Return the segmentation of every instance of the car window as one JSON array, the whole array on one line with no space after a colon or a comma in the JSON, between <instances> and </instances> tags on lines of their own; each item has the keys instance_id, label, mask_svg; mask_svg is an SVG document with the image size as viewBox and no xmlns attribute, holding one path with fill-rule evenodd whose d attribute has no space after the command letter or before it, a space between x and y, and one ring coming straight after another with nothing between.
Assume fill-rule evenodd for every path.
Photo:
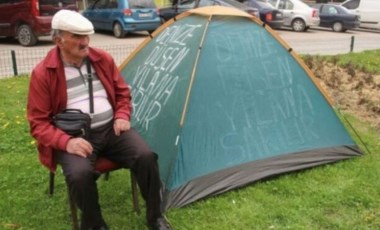
<instances>
[{"instance_id":1,"label":"car window","mask_svg":"<svg viewBox=\"0 0 380 230\"><path fill-rule=\"evenodd\" d=\"M291 10L294 8L294 4L291 1L287 0L280 0L279 4L278 9L284 9Z\"/></svg>"},{"instance_id":2,"label":"car window","mask_svg":"<svg viewBox=\"0 0 380 230\"><path fill-rule=\"evenodd\" d=\"M92 8L98 9L102 9L107 8L108 4L108 1L110 0L99 0L94 3L94 7Z\"/></svg>"},{"instance_id":3,"label":"car window","mask_svg":"<svg viewBox=\"0 0 380 230\"><path fill-rule=\"evenodd\" d=\"M268 0L268 3L275 7L277 3L277 0Z\"/></svg>"},{"instance_id":4,"label":"car window","mask_svg":"<svg viewBox=\"0 0 380 230\"><path fill-rule=\"evenodd\" d=\"M57 6L61 7L63 6L76 4L76 0L40 0L39 3L40 6L47 6L45 5L53 6Z\"/></svg>"},{"instance_id":5,"label":"car window","mask_svg":"<svg viewBox=\"0 0 380 230\"><path fill-rule=\"evenodd\" d=\"M257 0L255 1L250 1L253 3L253 7L268 8L268 6L271 7L268 3L263 1Z\"/></svg>"},{"instance_id":6,"label":"car window","mask_svg":"<svg viewBox=\"0 0 380 230\"><path fill-rule=\"evenodd\" d=\"M328 10L329 12L329 14L338 14L338 12L336 8L332 6L329 6Z\"/></svg>"},{"instance_id":7,"label":"car window","mask_svg":"<svg viewBox=\"0 0 380 230\"><path fill-rule=\"evenodd\" d=\"M343 4L343 6L347 8L348 9L357 9L359 7L360 1L361 0L351 0L353 1L349 1Z\"/></svg>"},{"instance_id":8,"label":"car window","mask_svg":"<svg viewBox=\"0 0 380 230\"><path fill-rule=\"evenodd\" d=\"M337 9L333 6L323 6L321 13L328 14L332 14L330 15L336 14L338 13Z\"/></svg>"},{"instance_id":9,"label":"car window","mask_svg":"<svg viewBox=\"0 0 380 230\"><path fill-rule=\"evenodd\" d=\"M78 10L77 0L39 0L38 3L39 3L39 7L40 15L43 16L51 16L55 14L57 12L62 9L77 10Z\"/></svg>"},{"instance_id":10,"label":"car window","mask_svg":"<svg viewBox=\"0 0 380 230\"><path fill-rule=\"evenodd\" d=\"M129 0L129 8L156 8L156 6L153 0Z\"/></svg>"},{"instance_id":11,"label":"car window","mask_svg":"<svg viewBox=\"0 0 380 230\"><path fill-rule=\"evenodd\" d=\"M109 0L108 7L108 8L113 9L119 8L118 7L118 0Z\"/></svg>"}]
</instances>

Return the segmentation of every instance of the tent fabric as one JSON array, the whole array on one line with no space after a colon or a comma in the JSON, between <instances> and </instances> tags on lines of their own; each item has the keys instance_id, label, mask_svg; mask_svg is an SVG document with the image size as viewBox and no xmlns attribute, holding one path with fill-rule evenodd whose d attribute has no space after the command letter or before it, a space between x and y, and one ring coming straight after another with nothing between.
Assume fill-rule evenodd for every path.
<instances>
[{"instance_id":1,"label":"tent fabric","mask_svg":"<svg viewBox=\"0 0 380 230\"><path fill-rule=\"evenodd\" d=\"M335 113L330 100L318 84L311 72L286 43L269 28L253 17L233 12L228 14L232 10L222 7L205 7L182 14L166 23L153 33L120 67L121 73L132 88L134 113L132 123L159 156L160 173L163 185L163 210L173 207L180 207L202 198L221 193L267 177L351 158L362 154Z\"/></svg>"},{"instance_id":2,"label":"tent fabric","mask_svg":"<svg viewBox=\"0 0 380 230\"><path fill-rule=\"evenodd\" d=\"M324 149L313 151L309 151L285 155L281 157L274 158L250 162L222 170L203 176L196 178L185 184L177 188L170 191L170 196L165 196L165 200L164 204L176 207L180 207L208 196L220 194L234 188L238 188L257 180L278 175L286 172L295 171L320 165L331 163L349 158L358 153L359 149L355 148L351 149L348 145L343 147L332 149ZM206 186L198 186L200 185L208 185Z\"/></svg>"}]
</instances>

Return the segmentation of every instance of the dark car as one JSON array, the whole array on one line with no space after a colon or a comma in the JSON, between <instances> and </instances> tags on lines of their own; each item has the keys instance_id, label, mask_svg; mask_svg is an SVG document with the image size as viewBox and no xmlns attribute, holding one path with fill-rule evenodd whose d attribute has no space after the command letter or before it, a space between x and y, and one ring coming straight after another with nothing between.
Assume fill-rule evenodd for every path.
<instances>
[{"instance_id":1,"label":"dark car","mask_svg":"<svg viewBox=\"0 0 380 230\"><path fill-rule=\"evenodd\" d=\"M332 28L333 31L340 32L345 32L346 30L351 29L358 28L360 25L360 16L357 15L350 12L345 8L339 5L327 4L316 4L312 6L312 7L319 10L320 22L319 26L322 27Z\"/></svg>"},{"instance_id":2,"label":"dark car","mask_svg":"<svg viewBox=\"0 0 380 230\"><path fill-rule=\"evenodd\" d=\"M124 37L128 32L141 31L146 31L151 32L160 26L160 19L158 14L158 10L153 0L97 0L87 8L82 14L93 23L95 30L112 31L115 37L120 38Z\"/></svg>"},{"instance_id":3,"label":"dark car","mask_svg":"<svg viewBox=\"0 0 380 230\"><path fill-rule=\"evenodd\" d=\"M167 21L181 13L191 9L200 7L217 5L236 8L244 11L248 13L257 17L259 17L259 12L257 8L250 7L243 4L234 0L178 0L174 0L172 5L168 7L163 7L159 9L161 21L163 23Z\"/></svg>"},{"instance_id":4,"label":"dark car","mask_svg":"<svg viewBox=\"0 0 380 230\"><path fill-rule=\"evenodd\" d=\"M283 13L275 8L265 0L239 0L239 2L241 2L246 5L251 7L256 8L259 10L260 20L264 22L270 26L272 28L276 29L281 28L284 22Z\"/></svg>"},{"instance_id":5,"label":"dark car","mask_svg":"<svg viewBox=\"0 0 380 230\"><path fill-rule=\"evenodd\" d=\"M4 37L17 38L19 43L24 46L34 46L38 41L38 37L49 35L51 31L51 21L54 14L61 9L78 10L77 1L75 0L4 0L0 0L0 36Z\"/></svg>"}]
</instances>

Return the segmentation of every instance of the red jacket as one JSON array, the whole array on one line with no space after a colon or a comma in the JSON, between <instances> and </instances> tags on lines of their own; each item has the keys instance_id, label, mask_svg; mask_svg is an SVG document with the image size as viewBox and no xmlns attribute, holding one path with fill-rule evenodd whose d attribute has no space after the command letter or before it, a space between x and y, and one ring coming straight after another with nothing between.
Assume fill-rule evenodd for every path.
<instances>
[{"instance_id":1,"label":"red jacket","mask_svg":"<svg viewBox=\"0 0 380 230\"><path fill-rule=\"evenodd\" d=\"M67 98L66 83L63 63L60 57L60 52L58 47L54 47L47 55L32 71L29 89L27 108L27 115L30 125L30 133L37 141L40 162L54 172L56 167L53 156L53 149L66 150L66 146L68 141L71 137L52 125L52 116L64 110L67 104ZM131 95L129 86L124 81L120 73L111 56L102 50L90 48L89 53L89 58L94 68L108 95L108 99L114 110L114 119L118 118L130 120L132 107L131 104Z\"/></svg>"}]
</instances>

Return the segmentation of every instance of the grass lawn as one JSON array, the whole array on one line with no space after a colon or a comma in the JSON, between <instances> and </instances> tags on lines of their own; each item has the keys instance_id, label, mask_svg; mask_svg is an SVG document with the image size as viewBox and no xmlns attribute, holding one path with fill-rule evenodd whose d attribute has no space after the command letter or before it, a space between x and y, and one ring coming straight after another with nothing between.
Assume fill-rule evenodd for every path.
<instances>
[{"instance_id":1,"label":"grass lawn","mask_svg":"<svg viewBox=\"0 0 380 230\"><path fill-rule=\"evenodd\" d=\"M219 230L223 229L234 230L261 229L359 229L380 229L380 144L380 134L369 125L350 115L344 115L356 130L368 149L364 156L289 174L257 182L243 188L234 190L221 195L202 200L182 208L168 210L167 215L175 230ZM71 229L69 210L63 175L58 171L56 178L55 192L53 197L47 196L48 182L48 170L39 164L34 140L30 137L28 125L25 116L25 103L29 78L25 76L0 80L0 161L0 229L47 230ZM139 216L133 212L130 184L128 171L120 170L111 174L110 180L106 181L101 179L98 182L103 214L111 229L146 229L144 212ZM142 200L139 204L144 208Z\"/></svg>"}]
</instances>

